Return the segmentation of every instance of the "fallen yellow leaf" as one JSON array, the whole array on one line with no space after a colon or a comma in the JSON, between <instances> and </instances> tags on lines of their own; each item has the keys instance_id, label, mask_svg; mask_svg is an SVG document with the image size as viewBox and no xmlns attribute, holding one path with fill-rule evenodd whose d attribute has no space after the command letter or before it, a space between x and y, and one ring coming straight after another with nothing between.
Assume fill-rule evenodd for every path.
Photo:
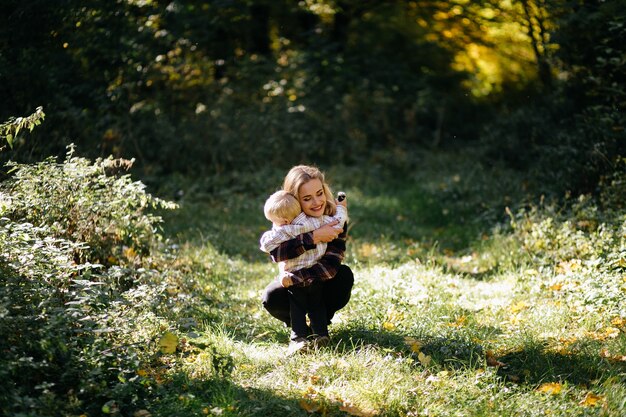
<instances>
[{"instance_id":1,"label":"fallen yellow leaf","mask_svg":"<svg viewBox=\"0 0 626 417\"><path fill-rule=\"evenodd\" d=\"M372 417L378 415L378 411L373 409L363 409L348 402L344 402L339 408L339 410L347 413L352 416L363 417Z\"/></svg>"},{"instance_id":2,"label":"fallen yellow leaf","mask_svg":"<svg viewBox=\"0 0 626 417\"><path fill-rule=\"evenodd\" d=\"M409 337L405 337L404 340L406 345L410 348L412 353L416 353L420 352L422 346L421 342L413 338Z\"/></svg>"},{"instance_id":3,"label":"fallen yellow leaf","mask_svg":"<svg viewBox=\"0 0 626 417\"><path fill-rule=\"evenodd\" d=\"M509 310L513 313L517 313L528 308L530 306L524 301L519 301L519 302L512 304L509 306Z\"/></svg>"},{"instance_id":4,"label":"fallen yellow leaf","mask_svg":"<svg viewBox=\"0 0 626 417\"><path fill-rule=\"evenodd\" d=\"M124 250L124 256L130 261L134 260L137 255L137 253L133 247L129 247Z\"/></svg>"},{"instance_id":5,"label":"fallen yellow leaf","mask_svg":"<svg viewBox=\"0 0 626 417\"><path fill-rule=\"evenodd\" d=\"M621 317L616 317L612 319L611 323L613 326L620 327L626 327L626 319Z\"/></svg>"},{"instance_id":6,"label":"fallen yellow leaf","mask_svg":"<svg viewBox=\"0 0 626 417\"><path fill-rule=\"evenodd\" d=\"M556 272L560 274L569 274L578 270L582 269L582 261L579 259L571 259L573 260L559 262L556 268Z\"/></svg>"},{"instance_id":7,"label":"fallen yellow leaf","mask_svg":"<svg viewBox=\"0 0 626 417\"><path fill-rule=\"evenodd\" d=\"M390 331L396 328L395 324L387 321L383 323L382 327L386 330Z\"/></svg>"},{"instance_id":8,"label":"fallen yellow leaf","mask_svg":"<svg viewBox=\"0 0 626 417\"><path fill-rule=\"evenodd\" d=\"M537 391L553 395L556 395L560 393L562 389L562 385L559 383L543 383L537 390Z\"/></svg>"},{"instance_id":9,"label":"fallen yellow leaf","mask_svg":"<svg viewBox=\"0 0 626 417\"><path fill-rule=\"evenodd\" d=\"M619 336L620 331L618 328L612 327L607 327L605 330L605 334L606 334L608 338L615 338Z\"/></svg>"},{"instance_id":10,"label":"fallen yellow leaf","mask_svg":"<svg viewBox=\"0 0 626 417\"><path fill-rule=\"evenodd\" d=\"M592 407L596 405L599 401L603 400L604 397L599 395L594 394L590 392L588 393L587 393L585 397L579 404L588 407Z\"/></svg>"},{"instance_id":11,"label":"fallen yellow leaf","mask_svg":"<svg viewBox=\"0 0 626 417\"><path fill-rule=\"evenodd\" d=\"M453 327L464 327L467 321L467 317L465 316L460 316L452 323L448 323L448 326Z\"/></svg>"},{"instance_id":12,"label":"fallen yellow leaf","mask_svg":"<svg viewBox=\"0 0 626 417\"><path fill-rule=\"evenodd\" d=\"M161 353L166 354L171 354L175 352L178 345L178 337L174 334L170 332L166 332L160 339L158 344L160 349Z\"/></svg>"},{"instance_id":13,"label":"fallen yellow leaf","mask_svg":"<svg viewBox=\"0 0 626 417\"><path fill-rule=\"evenodd\" d=\"M431 356L427 355L426 356L423 352L419 352L418 355L418 359L420 363L424 366L428 366L430 364L432 360Z\"/></svg>"},{"instance_id":14,"label":"fallen yellow leaf","mask_svg":"<svg viewBox=\"0 0 626 417\"><path fill-rule=\"evenodd\" d=\"M304 398L299 401L299 403L300 407L309 413L314 413L321 409L321 404L317 401L315 399L309 398Z\"/></svg>"},{"instance_id":15,"label":"fallen yellow leaf","mask_svg":"<svg viewBox=\"0 0 626 417\"><path fill-rule=\"evenodd\" d=\"M489 349L486 353L486 362L488 366L495 367L499 367L506 366L506 364L500 361L495 357L494 353L490 350Z\"/></svg>"}]
</instances>

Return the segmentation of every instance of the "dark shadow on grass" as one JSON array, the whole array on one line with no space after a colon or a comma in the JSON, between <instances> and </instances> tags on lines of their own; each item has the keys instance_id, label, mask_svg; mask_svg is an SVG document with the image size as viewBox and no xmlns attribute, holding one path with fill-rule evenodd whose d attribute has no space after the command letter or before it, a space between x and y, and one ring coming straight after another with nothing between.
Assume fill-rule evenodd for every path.
<instances>
[{"instance_id":1,"label":"dark shadow on grass","mask_svg":"<svg viewBox=\"0 0 626 417\"><path fill-rule=\"evenodd\" d=\"M415 357L417 365L421 363L418 358L418 351L430 357L432 363L449 369L466 368L479 368L484 366L484 352L482 346L462 337L440 337L429 335L421 335L417 337L408 337L395 332L382 331L378 329L358 328L342 329L333 334L333 344L339 352L348 352L360 349L366 346L375 346L399 355Z\"/></svg>"},{"instance_id":2,"label":"dark shadow on grass","mask_svg":"<svg viewBox=\"0 0 626 417\"><path fill-rule=\"evenodd\" d=\"M174 376L169 388L162 388L163 393L158 403L158 408L154 415L187 416L210 415L260 417L301 417L310 415L301 405L302 397L279 396L275 391L239 385L231 381L229 375L217 376L205 379L189 379L187 375L182 373ZM321 399L309 400L308 406L312 411L317 408L315 415L324 415L328 417L339 416L346 416L344 412L340 411L337 404L326 403Z\"/></svg>"},{"instance_id":3,"label":"dark shadow on grass","mask_svg":"<svg viewBox=\"0 0 626 417\"><path fill-rule=\"evenodd\" d=\"M298 406L297 401L279 397L269 391L243 387L233 383L228 377L215 377L207 379L187 379L186 375L180 374L175 376L169 388L165 387L162 399L160 400L156 411L158 415L194 416L199 415L223 415L227 416L238 415L266 417L264 416L301 416L307 414Z\"/></svg>"},{"instance_id":4,"label":"dark shadow on grass","mask_svg":"<svg viewBox=\"0 0 626 417\"><path fill-rule=\"evenodd\" d=\"M573 384L586 386L597 380L604 380L612 376L626 375L626 362L609 362L600 356L598 346L591 348L595 344L582 341L581 345L586 345L579 352L561 353L550 350L541 345L533 345L507 354L497 359L506 365L499 367L498 374L503 380L531 385L538 385L544 382L566 382Z\"/></svg>"}]
</instances>

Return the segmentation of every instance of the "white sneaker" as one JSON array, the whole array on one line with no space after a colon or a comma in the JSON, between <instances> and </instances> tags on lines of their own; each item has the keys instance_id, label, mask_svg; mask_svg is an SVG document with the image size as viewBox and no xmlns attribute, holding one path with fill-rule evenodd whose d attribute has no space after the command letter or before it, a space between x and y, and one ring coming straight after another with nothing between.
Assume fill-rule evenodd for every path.
<instances>
[{"instance_id":1,"label":"white sneaker","mask_svg":"<svg viewBox=\"0 0 626 417\"><path fill-rule=\"evenodd\" d=\"M287 353L287 357L299 352L302 353L306 352L308 348L308 344L309 344L307 339L303 337L298 337L290 342Z\"/></svg>"}]
</instances>

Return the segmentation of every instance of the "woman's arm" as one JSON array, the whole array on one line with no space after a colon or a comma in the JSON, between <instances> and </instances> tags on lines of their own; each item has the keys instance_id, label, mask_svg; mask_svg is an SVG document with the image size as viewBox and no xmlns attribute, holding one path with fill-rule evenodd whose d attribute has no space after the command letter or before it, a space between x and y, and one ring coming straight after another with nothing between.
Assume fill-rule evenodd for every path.
<instances>
[{"instance_id":1,"label":"woman's arm","mask_svg":"<svg viewBox=\"0 0 626 417\"><path fill-rule=\"evenodd\" d=\"M308 250L314 249L318 242L330 242L336 238L339 234L341 232L333 227L338 222L334 221L323 226L311 232L299 235L292 239L282 242L274 249L269 252L274 262L279 262L284 261L298 257Z\"/></svg>"}]
</instances>

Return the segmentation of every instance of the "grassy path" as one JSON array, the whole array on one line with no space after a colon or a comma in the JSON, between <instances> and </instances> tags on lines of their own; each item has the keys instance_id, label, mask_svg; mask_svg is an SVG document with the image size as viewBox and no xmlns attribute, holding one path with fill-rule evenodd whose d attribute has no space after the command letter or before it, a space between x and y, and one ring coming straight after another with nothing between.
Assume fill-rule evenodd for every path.
<instances>
[{"instance_id":1,"label":"grassy path","mask_svg":"<svg viewBox=\"0 0 626 417\"><path fill-rule=\"evenodd\" d=\"M487 173L460 167L461 171L439 175L438 180L380 186L371 183L361 187L348 181L338 184L349 193L353 226L347 263L354 269L356 280L350 304L337 315L331 328L331 347L294 357L285 357L288 331L260 308L260 294L274 272L274 266L256 250L257 238L267 225L260 214L264 195L227 194L225 198L187 201L167 222L181 241L180 258L191 265L188 279L197 303L187 319L194 324L179 329L185 336L174 380L181 386L178 400L167 403L191 415L284 416L324 415L329 416L620 416L626 414L626 330L624 268L605 268L592 263L594 252L558 252L547 232L560 229L554 223L551 229L538 219L512 239L510 235L469 219L489 210L472 211L477 205L471 196ZM607 245L620 245L619 235L599 237L592 233L577 237L574 248L603 239ZM535 236L529 245L544 245L545 258L521 249L518 241ZM491 200L501 189L480 195L492 208L501 203Z\"/></svg>"}]
</instances>

